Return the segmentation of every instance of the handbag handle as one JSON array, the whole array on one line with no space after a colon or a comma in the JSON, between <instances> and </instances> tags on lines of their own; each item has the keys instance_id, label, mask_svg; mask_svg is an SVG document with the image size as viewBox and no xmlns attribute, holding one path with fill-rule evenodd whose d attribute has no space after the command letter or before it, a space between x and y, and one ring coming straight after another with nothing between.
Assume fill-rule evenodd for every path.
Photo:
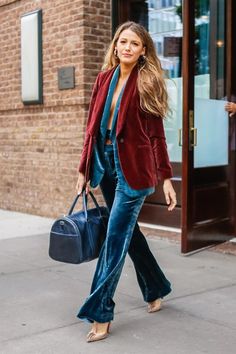
<instances>
[{"instance_id":1,"label":"handbag handle","mask_svg":"<svg viewBox=\"0 0 236 354\"><path fill-rule=\"evenodd\" d=\"M83 208L85 215L86 219L88 219L87 206L87 196L85 191L84 189L81 193L76 196L69 211L68 215L71 215L78 200L82 193L83 201ZM95 205L97 210L100 217L102 217L101 211L100 210L99 205L95 197L91 191L89 191L89 195L90 195Z\"/></svg>"}]
</instances>

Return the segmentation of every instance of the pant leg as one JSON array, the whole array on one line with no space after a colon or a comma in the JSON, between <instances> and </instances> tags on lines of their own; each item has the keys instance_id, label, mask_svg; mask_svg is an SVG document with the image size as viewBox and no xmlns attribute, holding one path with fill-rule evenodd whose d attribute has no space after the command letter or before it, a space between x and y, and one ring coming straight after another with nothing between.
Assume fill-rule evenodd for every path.
<instances>
[{"instance_id":1,"label":"pant leg","mask_svg":"<svg viewBox=\"0 0 236 354\"><path fill-rule=\"evenodd\" d=\"M162 298L171 292L171 285L169 281L168 281L149 248L148 244L145 237L142 233L139 227L137 222L136 222L129 248L128 252L134 264L138 282L143 295L144 301L149 302L153 301L158 298ZM115 195L116 181L114 176L112 178L107 175L103 180L100 186L105 200L108 208L111 210L113 203Z\"/></svg>"},{"instance_id":2,"label":"pant leg","mask_svg":"<svg viewBox=\"0 0 236 354\"><path fill-rule=\"evenodd\" d=\"M137 222L136 222L129 248L128 252L134 264L138 282L143 295L144 301L149 302L153 301L158 298L162 298L171 292L171 285L169 281L168 281L149 248L148 244L145 237L142 233L139 227ZM116 175L114 172L114 162L111 157L108 161L111 165L104 177L100 186L105 200L108 208L111 210L113 203L115 195L116 183Z\"/></svg>"},{"instance_id":3,"label":"pant leg","mask_svg":"<svg viewBox=\"0 0 236 354\"><path fill-rule=\"evenodd\" d=\"M116 190L114 199L110 214L108 223L106 239L101 250L98 261L93 281L90 295L86 300L79 312L77 317L91 322L95 321L100 322L108 322L112 320L114 315L114 308L115 304L113 300L113 296L123 267L133 233L137 218L145 198L146 197L131 198L120 190Z\"/></svg>"},{"instance_id":4,"label":"pant leg","mask_svg":"<svg viewBox=\"0 0 236 354\"><path fill-rule=\"evenodd\" d=\"M149 302L153 301L158 298L162 298L171 292L171 287L170 282L166 278L149 248L147 241L145 237L142 233L137 223L136 223L131 241L128 252L134 264L139 285L143 295L144 301Z\"/></svg>"}]
</instances>

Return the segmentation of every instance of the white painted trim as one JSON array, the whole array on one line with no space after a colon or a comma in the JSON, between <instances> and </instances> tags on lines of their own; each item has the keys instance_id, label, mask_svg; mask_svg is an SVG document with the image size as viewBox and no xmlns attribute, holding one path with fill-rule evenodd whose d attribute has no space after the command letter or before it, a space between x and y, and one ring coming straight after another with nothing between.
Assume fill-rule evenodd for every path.
<instances>
[{"instance_id":1,"label":"white painted trim","mask_svg":"<svg viewBox=\"0 0 236 354\"><path fill-rule=\"evenodd\" d=\"M181 233L181 229L179 228L168 227L166 226L153 224L140 222L138 224L142 227L144 227L159 230L157 229L165 231Z\"/></svg>"}]
</instances>

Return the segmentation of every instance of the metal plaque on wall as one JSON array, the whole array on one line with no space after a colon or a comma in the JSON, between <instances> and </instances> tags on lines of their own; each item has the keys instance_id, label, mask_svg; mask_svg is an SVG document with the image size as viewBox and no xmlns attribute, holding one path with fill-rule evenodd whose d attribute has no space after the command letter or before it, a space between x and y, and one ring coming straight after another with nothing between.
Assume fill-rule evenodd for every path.
<instances>
[{"instance_id":1,"label":"metal plaque on wall","mask_svg":"<svg viewBox=\"0 0 236 354\"><path fill-rule=\"evenodd\" d=\"M58 86L59 90L67 89L71 89L75 88L75 67L63 67L58 69Z\"/></svg>"}]
</instances>

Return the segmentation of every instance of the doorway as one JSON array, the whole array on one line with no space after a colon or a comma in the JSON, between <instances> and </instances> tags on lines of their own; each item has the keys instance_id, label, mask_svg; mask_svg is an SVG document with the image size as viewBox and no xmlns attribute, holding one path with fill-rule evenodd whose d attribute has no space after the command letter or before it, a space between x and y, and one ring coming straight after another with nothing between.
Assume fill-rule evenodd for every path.
<instances>
[{"instance_id":1,"label":"doorway","mask_svg":"<svg viewBox=\"0 0 236 354\"><path fill-rule=\"evenodd\" d=\"M224 109L225 102L232 97L227 85L232 81L230 63L226 59L230 52L232 56L232 37L228 34L232 33L229 29L231 25L230 2L222 0L208 0L194 1L184 0L182 12L185 19L183 35L183 129L182 174L182 252L186 253L212 244L225 241L232 237L235 231L235 200L230 196L235 194L235 160L232 156L232 147L230 143L232 139L231 127L232 123ZM231 211L234 210L234 217Z\"/></svg>"},{"instance_id":2,"label":"doorway","mask_svg":"<svg viewBox=\"0 0 236 354\"><path fill-rule=\"evenodd\" d=\"M147 198L140 214L140 221L153 224L180 228L182 232L182 242L181 251L185 253L217 242L221 242L230 238L235 234L235 208L236 204L235 191L235 123L236 119L230 121L224 109L226 99L234 99L233 91L235 84L232 76L235 55L233 27L232 23L233 1L217 0L152 0L146 1L138 0L114 1L113 12L117 25L127 20L133 20L145 26L153 39L157 52L167 76L167 84L172 114L164 121L169 154L174 174L173 182L177 195L178 204L176 210L171 213L167 212L162 188L157 188L154 194Z\"/></svg>"}]
</instances>

